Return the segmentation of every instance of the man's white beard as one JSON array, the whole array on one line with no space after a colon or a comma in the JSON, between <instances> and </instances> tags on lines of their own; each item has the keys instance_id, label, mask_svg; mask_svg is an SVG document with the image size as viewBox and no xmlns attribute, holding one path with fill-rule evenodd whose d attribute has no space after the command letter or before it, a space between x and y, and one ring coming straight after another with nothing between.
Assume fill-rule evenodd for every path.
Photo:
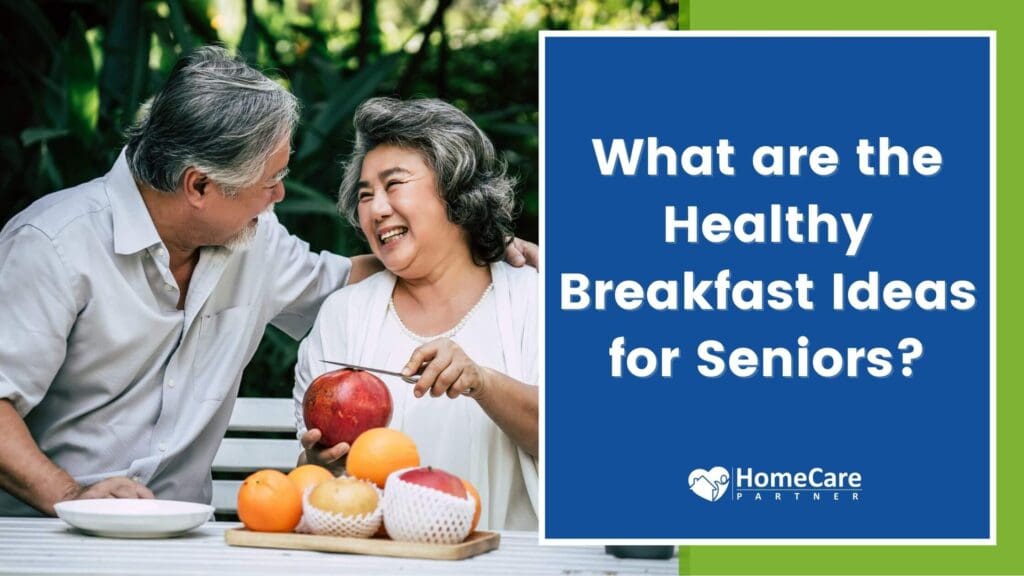
<instances>
[{"instance_id":1,"label":"man's white beard","mask_svg":"<svg viewBox=\"0 0 1024 576\"><path fill-rule=\"evenodd\" d=\"M249 224L238 233L227 241L224 246L234 251L243 249L248 247L254 239L258 230L259 221ZM273 214L275 204L271 203L264 211L259 214L258 218Z\"/></svg>"}]
</instances>

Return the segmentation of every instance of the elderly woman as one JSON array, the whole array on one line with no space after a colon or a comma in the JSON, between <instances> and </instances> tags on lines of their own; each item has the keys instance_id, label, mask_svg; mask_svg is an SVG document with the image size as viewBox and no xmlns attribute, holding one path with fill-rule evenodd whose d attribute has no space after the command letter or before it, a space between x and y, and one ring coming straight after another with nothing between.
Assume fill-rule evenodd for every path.
<instances>
[{"instance_id":1,"label":"elderly woman","mask_svg":"<svg viewBox=\"0 0 1024 576\"><path fill-rule=\"evenodd\" d=\"M513 268L501 262L512 227L513 189L489 140L465 114L442 101L375 98L362 104L355 114L356 145L340 190L339 209L365 237L386 270L332 295L323 306L315 326L300 348L294 393L296 416L305 452L301 460L341 468L348 444L319 449L320 430L304 430L301 405L305 389L316 376L336 368L320 361L326 359L404 371L408 375L423 370L416 386L385 376L395 404L391 426L407 433L417 443L422 461L465 478L478 488L483 504L480 527L494 529L536 529L538 426L537 274L533 268Z\"/></svg>"}]
</instances>

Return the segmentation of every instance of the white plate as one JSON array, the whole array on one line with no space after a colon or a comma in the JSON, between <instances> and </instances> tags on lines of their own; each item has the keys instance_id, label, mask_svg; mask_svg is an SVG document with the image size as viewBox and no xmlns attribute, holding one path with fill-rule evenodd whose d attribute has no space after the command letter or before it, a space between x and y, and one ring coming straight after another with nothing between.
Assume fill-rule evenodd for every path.
<instances>
[{"instance_id":1,"label":"white plate","mask_svg":"<svg viewBox=\"0 0 1024 576\"><path fill-rule=\"evenodd\" d=\"M208 505L179 501L144 499L110 499L73 500L58 503L54 506L58 516L68 524L88 534L120 538L161 538L177 536L204 524L211 518L214 508Z\"/></svg>"}]
</instances>

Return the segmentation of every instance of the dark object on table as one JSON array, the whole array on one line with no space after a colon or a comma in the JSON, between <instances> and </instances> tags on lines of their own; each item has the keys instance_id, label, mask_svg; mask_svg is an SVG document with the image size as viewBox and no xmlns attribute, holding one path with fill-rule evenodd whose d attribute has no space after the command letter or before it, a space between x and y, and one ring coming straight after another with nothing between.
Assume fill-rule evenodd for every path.
<instances>
[{"instance_id":1,"label":"dark object on table","mask_svg":"<svg viewBox=\"0 0 1024 576\"><path fill-rule=\"evenodd\" d=\"M626 546L616 545L609 545L604 547L607 553L619 558L652 559L671 559L674 554L674 546L638 546L630 545Z\"/></svg>"}]
</instances>

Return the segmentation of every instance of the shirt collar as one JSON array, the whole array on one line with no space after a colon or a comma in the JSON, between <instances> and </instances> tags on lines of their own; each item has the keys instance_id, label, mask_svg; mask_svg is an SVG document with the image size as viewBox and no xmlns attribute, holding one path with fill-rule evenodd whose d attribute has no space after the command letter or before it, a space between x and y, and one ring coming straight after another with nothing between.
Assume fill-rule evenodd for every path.
<instances>
[{"instance_id":1,"label":"shirt collar","mask_svg":"<svg viewBox=\"0 0 1024 576\"><path fill-rule=\"evenodd\" d=\"M154 245L161 244L161 240L135 181L128 166L125 149L122 149L117 161L105 177L105 184L112 211L114 250L117 254L133 254Z\"/></svg>"}]
</instances>

